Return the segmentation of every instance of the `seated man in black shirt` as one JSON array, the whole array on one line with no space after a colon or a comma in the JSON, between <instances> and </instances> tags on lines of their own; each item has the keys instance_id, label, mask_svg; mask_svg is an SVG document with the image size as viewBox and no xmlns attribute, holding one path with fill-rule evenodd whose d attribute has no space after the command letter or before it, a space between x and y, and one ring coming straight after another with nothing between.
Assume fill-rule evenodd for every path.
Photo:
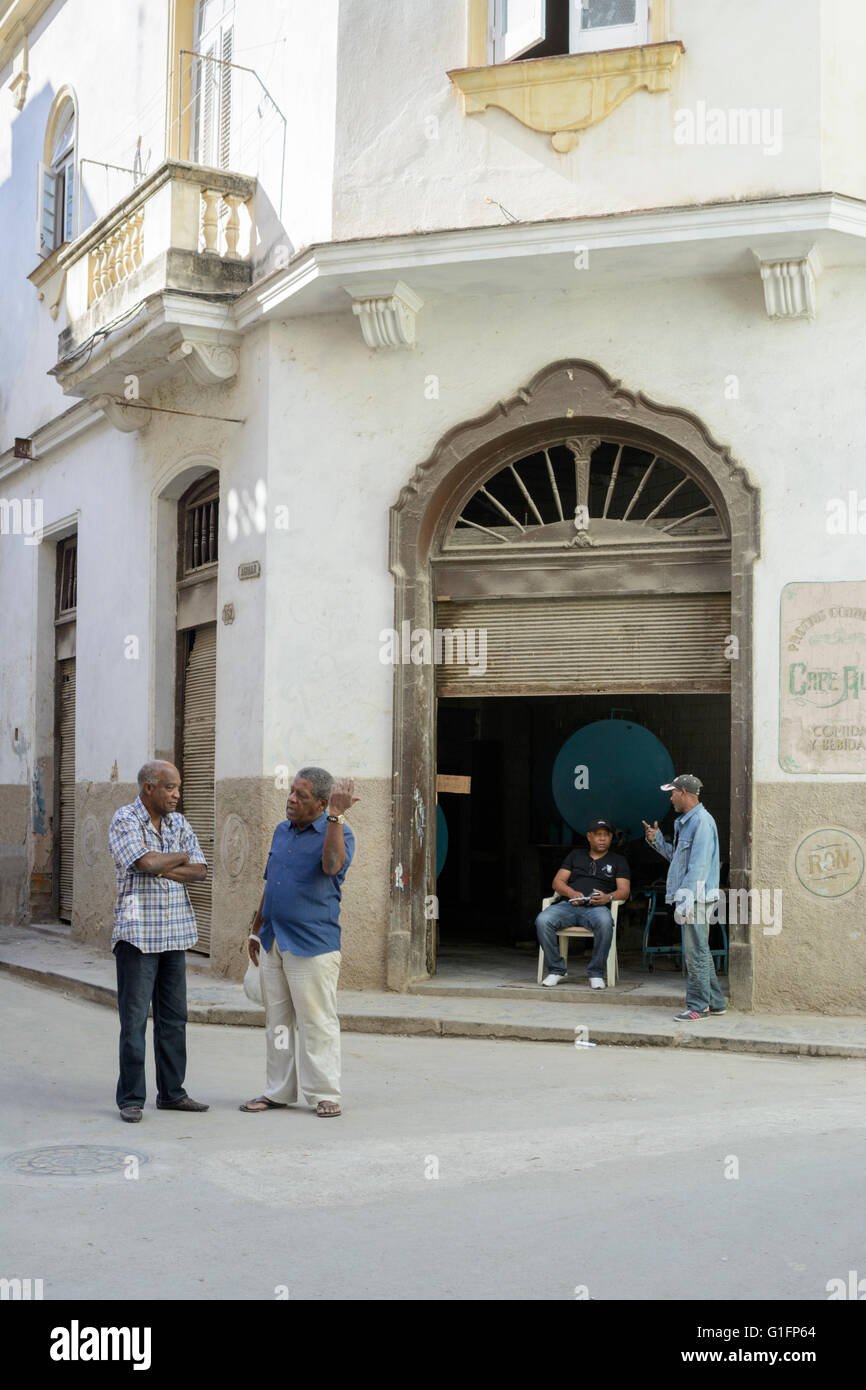
<instances>
[{"instance_id":1,"label":"seated man in black shirt","mask_svg":"<svg viewBox=\"0 0 866 1390\"><path fill-rule=\"evenodd\" d=\"M537 916L535 924L539 943L542 948L547 972L542 984L547 987L556 986L566 975L565 963L559 949L557 931L569 926L584 926L593 931L593 951L587 969L591 987L601 989L605 987L605 967L613 936L613 918L608 905L612 900L625 901L630 893L630 871L626 860L619 854L610 852L614 831L606 820L596 819L591 821L586 833L590 850L576 848L569 853L553 881L553 890L565 899L546 908Z\"/></svg>"}]
</instances>

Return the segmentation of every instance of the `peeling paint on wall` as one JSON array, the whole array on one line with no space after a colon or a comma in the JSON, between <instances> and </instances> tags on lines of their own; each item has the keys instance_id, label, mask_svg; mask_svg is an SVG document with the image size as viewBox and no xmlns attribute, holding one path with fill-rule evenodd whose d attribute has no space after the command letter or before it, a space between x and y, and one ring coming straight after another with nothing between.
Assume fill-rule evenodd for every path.
<instances>
[{"instance_id":1,"label":"peeling paint on wall","mask_svg":"<svg viewBox=\"0 0 866 1390\"><path fill-rule=\"evenodd\" d=\"M394 886L402 890L406 885L406 878L402 863L398 863L394 871Z\"/></svg>"},{"instance_id":2,"label":"peeling paint on wall","mask_svg":"<svg viewBox=\"0 0 866 1390\"><path fill-rule=\"evenodd\" d=\"M42 770L39 763L35 763L33 773L32 784L33 788L32 807L33 822L32 826L34 834L43 835L47 832L46 817L46 811L42 781Z\"/></svg>"},{"instance_id":3,"label":"peeling paint on wall","mask_svg":"<svg viewBox=\"0 0 866 1390\"><path fill-rule=\"evenodd\" d=\"M415 809L414 814L415 832L418 839L419 847L423 842L425 827L425 807L419 788L414 788L414 795Z\"/></svg>"}]
</instances>

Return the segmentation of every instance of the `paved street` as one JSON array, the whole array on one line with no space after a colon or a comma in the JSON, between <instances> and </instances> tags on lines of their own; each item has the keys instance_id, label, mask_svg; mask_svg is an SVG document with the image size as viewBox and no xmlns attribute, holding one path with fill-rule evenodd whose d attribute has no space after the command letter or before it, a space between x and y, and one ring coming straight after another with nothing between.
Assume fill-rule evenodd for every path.
<instances>
[{"instance_id":1,"label":"paved street","mask_svg":"<svg viewBox=\"0 0 866 1390\"><path fill-rule=\"evenodd\" d=\"M109 1009L0 977L0 1007L6 1095L0 1136L4 1277L43 1278L45 1298L271 1299L282 1285L291 1299L572 1299L581 1287L594 1299L827 1299L827 1280L866 1272L862 1161L866 1106L866 1068L861 1061L425 1037L344 1035L344 1116L326 1126L306 1109L260 1115L239 1114L237 1104L262 1089L264 1038L258 1029L191 1025L188 1090L213 1106L205 1116L163 1113L153 1109L152 1065L144 1121L123 1126L113 1105L117 1023ZM49 1146L75 1146L79 1161L96 1145L118 1150L116 1170L78 1176L16 1171L9 1156ZM123 1155L139 1155L138 1177L126 1177Z\"/></svg>"}]
</instances>

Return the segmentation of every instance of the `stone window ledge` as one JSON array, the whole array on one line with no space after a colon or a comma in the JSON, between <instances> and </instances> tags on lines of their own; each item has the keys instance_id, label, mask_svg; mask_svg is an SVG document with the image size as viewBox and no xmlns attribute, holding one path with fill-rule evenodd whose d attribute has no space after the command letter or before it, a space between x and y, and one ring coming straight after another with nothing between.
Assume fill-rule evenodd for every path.
<instances>
[{"instance_id":1,"label":"stone window ledge","mask_svg":"<svg viewBox=\"0 0 866 1390\"><path fill-rule=\"evenodd\" d=\"M672 72L685 48L680 40L635 47L526 60L480 67L450 70L447 74L462 95L464 114L482 113L488 106L499 106L529 128L550 135L554 150L567 154L574 146L579 132L600 122L637 90L656 92L670 90Z\"/></svg>"}]
</instances>

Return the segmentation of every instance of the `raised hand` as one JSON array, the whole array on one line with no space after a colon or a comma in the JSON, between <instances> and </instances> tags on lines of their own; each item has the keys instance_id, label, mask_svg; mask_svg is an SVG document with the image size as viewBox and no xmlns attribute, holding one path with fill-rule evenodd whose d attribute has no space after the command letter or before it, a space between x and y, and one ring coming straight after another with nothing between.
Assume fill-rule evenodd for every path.
<instances>
[{"instance_id":1,"label":"raised hand","mask_svg":"<svg viewBox=\"0 0 866 1390\"><path fill-rule=\"evenodd\" d=\"M644 826L647 840L651 843L653 842L659 829L657 819L651 827L644 819L642 822Z\"/></svg>"},{"instance_id":2,"label":"raised hand","mask_svg":"<svg viewBox=\"0 0 866 1390\"><path fill-rule=\"evenodd\" d=\"M355 804L359 801L360 797L354 796L354 779L342 779L335 782L330 794L328 813L334 815L345 814Z\"/></svg>"}]
</instances>

